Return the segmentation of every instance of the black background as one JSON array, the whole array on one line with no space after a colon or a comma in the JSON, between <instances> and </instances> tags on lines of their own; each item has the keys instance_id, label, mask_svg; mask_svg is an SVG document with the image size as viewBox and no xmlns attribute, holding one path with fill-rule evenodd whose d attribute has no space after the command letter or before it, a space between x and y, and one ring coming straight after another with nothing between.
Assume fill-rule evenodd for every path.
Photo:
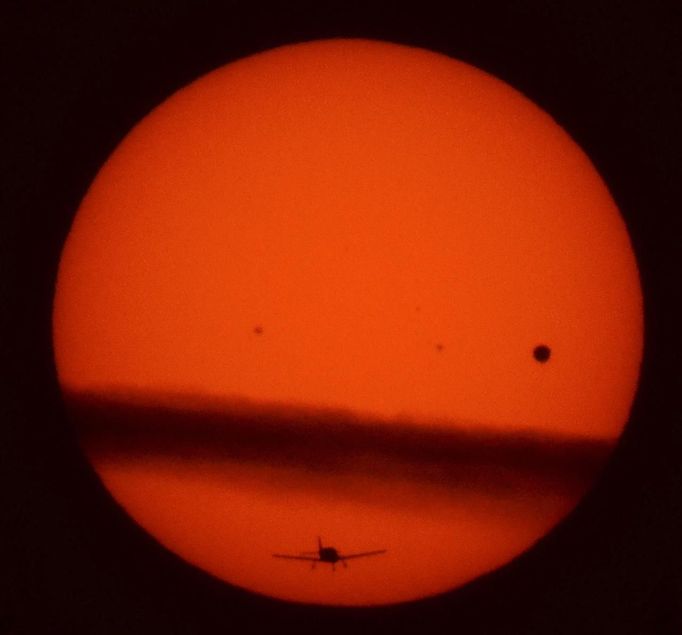
<instances>
[{"instance_id":1,"label":"black background","mask_svg":"<svg viewBox=\"0 0 682 635\"><path fill-rule=\"evenodd\" d=\"M62 2L45 5L5 2L1 6L2 104L10 109L3 119L2 156L2 381L0 571L0 633L90 634L434 632L475 633L682 633L682 493L680 474L680 428L677 306L680 298L679 114L681 110L680 20L674 17L674 2L449 2L447 10L430 3L306 2ZM111 500L82 457L62 411L51 351L50 314L58 256L76 208L96 172L129 128L174 91L204 73L235 58L286 43L336 36L375 38L421 46L467 61L507 81L552 114L587 152L610 187L628 225L639 262L646 305L646 347L640 389L625 435L598 485L568 519L530 551L502 569L452 593L416 603L375 609L325 609L277 602L236 590L177 559L139 529Z\"/></svg>"}]
</instances>

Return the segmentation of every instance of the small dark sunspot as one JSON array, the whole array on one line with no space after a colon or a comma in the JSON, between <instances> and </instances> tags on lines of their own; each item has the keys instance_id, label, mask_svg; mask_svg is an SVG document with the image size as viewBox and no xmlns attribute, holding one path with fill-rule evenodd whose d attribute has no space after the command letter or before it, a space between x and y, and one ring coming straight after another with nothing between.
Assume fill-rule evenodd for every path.
<instances>
[{"instance_id":1,"label":"small dark sunspot","mask_svg":"<svg viewBox=\"0 0 682 635\"><path fill-rule=\"evenodd\" d=\"M533 354L534 358L539 362L544 363L548 361L551 355L551 351L549 347L545 345L539 345L534 348Z\"/></svg>"}]
</instances>

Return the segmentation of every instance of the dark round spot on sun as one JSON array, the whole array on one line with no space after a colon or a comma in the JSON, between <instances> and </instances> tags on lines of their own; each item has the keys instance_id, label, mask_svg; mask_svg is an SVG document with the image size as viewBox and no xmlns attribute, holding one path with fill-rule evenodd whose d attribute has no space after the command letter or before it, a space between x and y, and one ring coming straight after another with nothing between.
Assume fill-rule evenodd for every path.
<instances>
[{"instance_id":1,"label":"dark round spot on sun","mask_svg":"<svg viewBox=\"0 0 682 635\"><path fill-rule=\"evenodd\" d=\"M539 345L534 348L533 354L534 358L539 362L544 363L548 361L551 355L551 351L549 347L545 345Z\"/></svg>"},{"instance_id":2,"label":"dark round spot on sun","mask_svg":"<svg viewBox=\"0 0 682 635\"><path fill-rule=\"evenodd\" d=\"M259 325L258 325L254 327L253 332L257 335L261 335L263 332L263 327Z\"/></svg>"}]
</instances>

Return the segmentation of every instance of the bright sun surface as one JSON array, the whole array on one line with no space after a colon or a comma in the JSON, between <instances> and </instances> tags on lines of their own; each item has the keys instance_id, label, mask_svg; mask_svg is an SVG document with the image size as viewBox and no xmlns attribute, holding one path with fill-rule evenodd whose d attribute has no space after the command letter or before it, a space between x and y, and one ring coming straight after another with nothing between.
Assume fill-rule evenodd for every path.
<instances>
[{"instance_id":1,"label":"bright sun surface","mask_svg":"<svg viewBox=\"0 0 682 635\"><path fill-rule=\"evenodd\" d=\"M553 119L509 85L465 63L422 49L376 41L336 39L284 46L225 65L175 93L134 127L101 169L79 208L62 254L54 307L54 342L59 378L90 461L115 499L166 548L230 584L282 599L320 604L373 605L405 601L447 591L505 563L531 546L569 512L590 486L627 420L638 380L643 336L642 302L637 267L624 222L607 188L587 156ZM272 553L317 553L317 536L343 554L385 549L387 553L348 561L348 567L274 558Z\"/></svg>"}]
</instances>

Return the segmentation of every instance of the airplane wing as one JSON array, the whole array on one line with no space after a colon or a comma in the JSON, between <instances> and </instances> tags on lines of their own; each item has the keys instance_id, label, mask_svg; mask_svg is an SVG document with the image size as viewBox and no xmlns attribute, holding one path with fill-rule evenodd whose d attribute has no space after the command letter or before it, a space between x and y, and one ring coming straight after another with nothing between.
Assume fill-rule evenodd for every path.
<instances>
[{"instance_id":1,"label":"airplane wing","mask_svg":"<svg viewBox=\"0 0 682 635\"><path fill-rule=\"evenodd\" d=\"M314 562L320 561L319 557L303 556L292 555L282 554L271 554L275 557L278 558L293 559L309 561L316 561Z\"/></svg>"},{"instance_id":2,"label":"airplane wing","mask_svg":"<svg viewBox=\"0 0 682 635\"><path fill-rule=\"evenodd\" d=\"M340 559L345 560L353 558L356 558L377 555L385 553L388 550L376 550L374 551L364 552L352 554L344 555L346 554L340 554Z\"/></svg>"}]
</instances>

